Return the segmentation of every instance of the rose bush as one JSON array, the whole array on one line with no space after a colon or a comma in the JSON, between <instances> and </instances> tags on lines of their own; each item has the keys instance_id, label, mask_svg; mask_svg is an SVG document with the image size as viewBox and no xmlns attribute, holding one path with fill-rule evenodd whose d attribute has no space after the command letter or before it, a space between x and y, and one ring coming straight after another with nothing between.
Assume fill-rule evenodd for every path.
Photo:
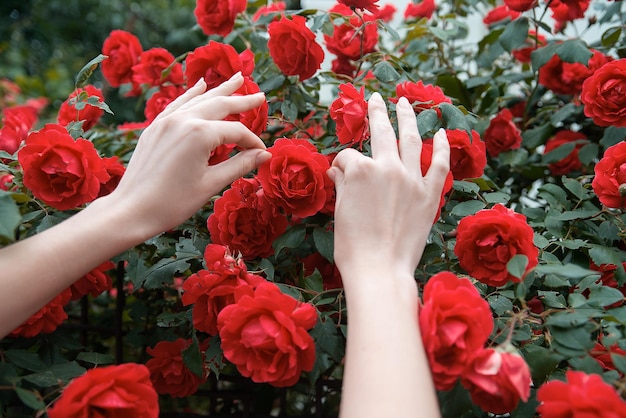
<instances>
[{"instance_id":1,"label":"rose bush","mask_svg":"<svg viewBox=\"0 0 626 418\"><path fill-rule=\"evenodd\" d=\"M8 13L9 31L0 24L0 73L11 78L0 80L0 245L7 245L63 221L116 187L142 130L173 100L202 78L213 88L240 71L246 80L236 95L265 91L267 103L252 111L227 116L244 124L263 139L274 157L248 176L235 181L185 223L115 257L77 281L0 342L0 416L78 416L114 414L117 407L134 416L226 414L305 416L337 416L348 322L340 274L333 262L334 187L326 172L337 152L348 147L370 154L367 100L375 90L386 98L395 124L395 103L404 95L413 105L422 139L422 172L430 166L433 133L444 127L451 143L451 167L427 245L415 275L419 286L419 326L444 417L483 417L509 414L514 418L624 415L626 390L626 122L624 2L546 1L410 2L403 11L383 0L341 0L326 10L300 8L283 1L239 0L174 0L167 8L156 1L128 6L116 0L90 5L80 18L54 12L57 0ZM27 25L60 20L59 29L81 26L81 37L68 30L66 43L59 49ZM235 146L220 146L206 163L215 164L238 152ZM67 60L74 54L81 64L72 70L42 67ZM95 48L76 49L91 35ZM176 205L163 189L163 205Z\"/></svg>"}]
</instances>

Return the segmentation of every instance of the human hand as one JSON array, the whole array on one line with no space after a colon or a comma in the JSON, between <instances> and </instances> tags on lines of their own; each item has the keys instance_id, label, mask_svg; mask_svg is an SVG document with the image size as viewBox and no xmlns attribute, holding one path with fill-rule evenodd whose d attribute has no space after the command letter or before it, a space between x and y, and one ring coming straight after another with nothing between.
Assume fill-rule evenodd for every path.
<instances>
[{"instance_id":1,"label":"human hand","mask_svg":"<svg viewBox=\"0 0 626 418\"><path fill-rule=\"evenodd\" d=\"M243 112L261 106L265 99L263 93L241 96L230 96L243 84L243 77L238 73L218 87L207 91L205 81L201 80L173 102L150 124L142 134L124 175L115 191L107 197L108 201L126 208L127 214L136 220L134 226L141 229L136 233L145 239L176 226L185 221L212 197L233 181L247 173L271 157L263 142L240 122L221 120L227 116ZM233 157L219 164L208 166L208 160L215 147L232 142L243 150Z\"/></svg>"},{"instance_id":2,"label":"human hand","mask_svg":"<svg viewBox=\"0 0 626 418\"><path fill-rule=\"evenodd\" d=\"M335 184L337 194L335 212L335 234L334 257L347 289L351 284L351 278L344 273L380 267L386 270L389 276L399 275L412 277L420 259L440 201L443 185L449 170L449 144L444 130L440 130L435 134L432 162L427 173L422 176L420 160L422 145L413 109L406 98L400 98L396 107L399 135L398 141L388 117L384 101L378 93L373 93L368 104L371 135L372 159L353 149L345 149L337 155L328 174Z\"/></svg>"}]
</instances>

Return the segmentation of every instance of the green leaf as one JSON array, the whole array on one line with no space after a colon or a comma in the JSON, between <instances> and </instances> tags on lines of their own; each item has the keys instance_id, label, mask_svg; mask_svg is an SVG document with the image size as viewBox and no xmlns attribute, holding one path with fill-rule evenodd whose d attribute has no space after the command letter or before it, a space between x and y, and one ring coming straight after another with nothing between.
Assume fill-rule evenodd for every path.
<instances>
[{"instance_id":1,"label":"green leaf","mask_svg":"<svg viewBox=\"0 0 626 418\"><path fill-rule=\"evenodd\" d=\"M480 190L480 186L475 183L470 181L454 180L453 185L453 189L467 194L473 195L477 195Z\"/></svg>"},{"instance_id":2,"label":"green leaf","mask_svg":"<svg viewBox=\"0 0 626 418\"><path fill-rule=\"evenodd\" d=\"M391 64L387 61L381 61L374 66L373 73L376 78L382 82L387 83L394 82L400 79L401 76Z\"/></svg>"},{"instance_id":3,"label":"green leaf","mask_svg":"<svg viewBox=\"0 0 626 418\"><path fill-rule=\"evenodd\" d=\"M9 195L2 195L0 198L0 236L7 238L12 242L15 238L15 232L21 221L21 217L19 209L15 201Z\"/></svg>"},{"instance_id":4,"label":"green leaf","mask_svg":"<svg viewBox=\"0 0 626 418\"><path fill-rule=\"evenodd\" d=\"M197 338L193 338L191 344L182 351L182 358L184 363L191 372L200 377L204 377L205 373L204 372L203 361Z\"/></svg>"},{"instance_id":5,"label":"green leaf","mask_svg":"<svg viewBox=\"0 0 626 418\"><path fill-rule=\"evenodd\" d=\"M574 279L581 279L588 276L594 275L598 276L600 275L598 272L588 269L579 266L574 264L541 264L534 268L536 273L541 274L554 274L562 277Z\"/></svg>"},{"instance_id":6,"label":"green leaf","mask_svg":"<svg viewBox=\"0 0 626 418\"><path fill-rule=\"evenodd\" d=\"M588 302L591 306L603 308L611 305L619 301L624 301L624 296L620 290L607 286L601 286L590 289L590 294L588 298Z\"/></svg>"},{"instance_id":7,"label":"green leaf","mask_svg":"<svg viewBox=\"0 0 626 418\"><path fill-rule=\"evenodd\" d=\"M74 361L69 362L53 365L48 368L37 373L31 374L23 377L23 379L40 387L51 387L59 384L59 382L68 382L72 379L85 373L86 369Z\"/></svg>"},{"instance_id":8,"label":"green leaf","mask_svg":"<svg viewBox=\"0 0 626 418\"><path fill-rule=\"evenodd\" d=\"M553 371L554 371L563 358L563 357L543 347L533 344L525 345L521 350L524 356L524 358L530 369L532 377L534 381L542 381Z\"/></svg>"},{"instance_id":9,"label":"green leaf","mask_svg":"<svg viewBox=\"0 0 626 418\"><path fill-rule=\"evenodd\" d=\"M528 265L528 256L521 254L517 254L508 261L507 266L507 271L513 276L517 278L522 279L525 273L526 269Z\"/></svg>"},{"instance_id":10,"label":"green leaf","mask_svg":"<svg viewBox=\"0 0 626 418\"><path fill-rule=\"evenodd\" d=\"M218 379L222 369L227 365L225 364L223 354L221 347L221 341L218 335L212 337L210 341L207 349L205 352L205 360L208 365L210 370Z\"/></svg>"},{"instance_id":11,"label":"green leaf","mask_svg":"<svg viewBox=\"0 0 626 418\"><path fill-rule=\"evenodd\" d=\"M76 77L75 86L77 88L82 87L86 84L88 80L101 62L108 58L108 56L101 54L94 58L86 64L78 73Z\"/></svg>"},{"instance_id":12,"label":"green leaf","mask_svg":"<svg viewBox=\"0 0 626 418\"><path fill-rule=\"evenodd\" d=\"M315 344L324 352L330 355L333 360L339 364L342 360L344 355L344 343L343 338L339 335L336 324L329 318L327 317L318 321L314 328L310 331L310 335L315 339Z\"/></svg>"},{"instance_id":13,"label":"green leaf","mask_svg":"<svg viewBox=\"0 0 626 418\"><path fill-rule=\"evenodd\" d=\"M294 121L297 119L298 115L298 110L296 106L293 102L285 100L281 104L281 112L284 117L287 121Z\"/></svg>"},{"instance_id":14,"label":"green leaf","mask_svg":"<svg viewBox=\"0 0 626 418\"><path fill-rule=\"evenodd\" d=\"M555 54L557 45L555 44L551 44L537 49L531 52L531 61L532 67L535 72L539 70L539 68L546 64Z\"/></svg>"},{"instance_id":15,"label":"green leaf","mask_svg":"<svg viewBox=\"0 0 626 418\"><path fill-rule=\"evenodd\" d=\"M576 39L570 39L558 44L555 50L557 54L564 62L573 63L580 63L587 65L593 53L589 49L585 42L578 38Z\"/></svg>"},{"instance_id":16,"label":"green leaf","mask_svg":"<svg viewBox=\"0 0 626 418\"><path fill-rule=\"evenodd\" d=\"M439 122L439 117L437 113L434 109L427 109L420 112L417 116L417 122L418 130L420 134L424 135L435 130Z\"/></svg>"},{"instance_id":17,"label":"green leaf","mask_svg":"<svg viewBox=\"0 0 626 418\"><path fill-rule=\"evenodd\" d=\"M554 218L563 221L567 221L579 219L587 219L592 218L600 214L599 212L594 210L591 211L587 210L576 210L572 211L565 211Z\"/></svg>"},{"instance_id":18,"label":"green leaf","mask_svg":"<svg viewBox=\"0 0 626 418\"><path fill-rule=\"evenodd\" d=\"M507 24L504 31L498 40L505 50L509 52L521 46L525 43L528 36L529 24L528 19L524 17L520 17Z\"/></svg>"},{"instance_id":19,"label":"green leaf","mask_svg":"<svg viewBox=\"0 0 626 418\"><path fill-rule=\"evenodd\" d=\"M594 143L588 143L579 149L578 153L578 157L582 164L586 165L590 164L596 160L598 156L599 148L598 144Z\"/></svg>"},{"instance_id":20,"label":"green leaf","mask_svg":"<svg viewBox=\"0 0 626 418\"><path fill-rule=\"evenodd\" d=\"M323 278L319 271L316 269L314 273L304 278L304 288L308 290L312 290L313 292L320 293L324 290L323 287Z\"/></svg>"},{"instance_id":21,"label":"green leaf","mask_svg":"<svg viewBox=\"0 0 626 418\"><path fill-rule=\"evenodd\" d=\"M332 263L334 262L333 256L334 252L334 235L333 231L328 231L322 228L315 228L313 232L313 238L316 248L321 255L327 260Z\"/></svg>"},{"instance_id":22,"label":"green leaf","mask_svg":"<svg viewBox=\"0 0 626 418\"><path fill-rule=\"evenodd\" d=\"M180 259L172 258L163 258L157 262L157 263L146 270L143 277L141 277L137 280L139 283L143 283L143 287L149 289L155 289L160 287L164 284L171 284L177 272L183 272L189 268L190 266L189 262L190 258L184 258Z\"/></svg>"},{"instance_id":23,"label":"green leaf","mask_svg":"<svg viewBox=\"0 0 626 418\"><path fill-rule=\"evenodd\" d=\"M599 266L608 264L618 266L622 264L626 259L626 254L624 251L614 248L597 245L593 245L589 250L589 255L592 260L595 264Z\"/></svg>"},{"instance_id":24,"label":"green leaf","mask_svg":"<svg viewBox=\"0 0 626 418\"><path fill-rule=\"evenodd\" d=\"M487 300L490 306L496 314L496 315L500 316L504 314L513 310L513 305L510 299L503 296L499 294L493 294L488 297Z\"/></svg>"},{"instance_id":25,"label":"green leaf","mask_svg":"<svg viewBox=\"0 0 626 418\"><path fill-rule=\"evenodd\" d=\"M613 26L615 27L611 27L604 32L601 37L601 42L604 47L608 48L614 46L620 38L622 34L622 28L618 26Z\"/></svg>"},{"instance_id":26,"label":"green leaf","mask_svg":"<svg viewBox=\"0 0 626 418\"><path fill-rule=\"evenodd\" d=\"M274 241L272 245L275 250L275 254L278 255L283 249L288 248L296 248L300 246L305 239L306 235L306 229L304 225L299 225L289 229Z\"/></svg>"},{"instance_id":27,"label":"green leaf","mask_svg":"<svg viewBox=\"0 0 626 418\"><path fill-rule=\"evenodd\" d=\"M103 354L95 352L80 352L77 357L76 360L84 362L95 365L101 365L112 364L116 361L113 356L108 354Z\"/></svg>"},{"instance_id":28,"label":"green leaf","mask_svg":"<svg viewBox=\"0 0 626 418\"><path fill-rule=\"evenodd\" d=\"M460 129L465 130L469 134L471 139L471 131L472 129L464 113L457 107L451 104L447 103L440 103L438 106L442 114L442 118L445 126L448 129Z\"/></svg>"},{"instance_id":29,"label":"green leaf","mask_svg":"<svg viewBox=\"0 0 626 418\"><path fill-rule=\"evenodd\" d=\"M46 368L46 366L37 353L21 349L9 349L4 351L4 355L11 363L20 368L25 369L31 371L37 371L42 370Z\"/></svg>"},{"instance_id":30,"label":"green leaf","mask_svg":"<svg viewBox=\"0 0 626 418\"><path fill-rule=\"evenodd\" d=\"M39 393L24 389L19 387L15 387L16 394L23 403L30 408L34 410L40 410L46 407L45 403L43 402Z\"/></svg>"},{"instance_id":31,"label":"green leaf","mask_svg":"<svg viewBox=\"0 0 626 418\"><path fill-rule=\"evenodd\" d=\"M557 126L562 122L572 116L581 111L581 107L573 103L568 103L550 116L550 121L552 125Z\"/></svg>"},{"instance_id":32,"label":"green leaf","mask_svg":"<svg viewBox=\"0 0 626 418\"><path fill-rule=\"evenodd\" d=\"M604 134L600 140L600 145L606 149L611 146L623 141L626 139L626 128L620 127L609 126L604 130Z\"/></svg>"},{"instance_id":33,"label":"green leaf","mask_svg":"<svg viewBox=\"0 0 626 418\"><path fill-rule=\"evenodd\" d=\"M455 216L462 217L474 214L480 210L484 209L487 206L483 202L476 200L471 200L460 203L453 207L450 213Z\"/></svg>"},{"instance_id":34,"label":"green leaf","mask_svg":"<svg viewBox=\"0 0 626 418\"><path fill-rule=\"evenodd\" d=\"M522 132L523 146L531 149L545 143L552 133L553 128L551 124L547 123L530 129L527 129Z\"/></svg>"}]
</instances>

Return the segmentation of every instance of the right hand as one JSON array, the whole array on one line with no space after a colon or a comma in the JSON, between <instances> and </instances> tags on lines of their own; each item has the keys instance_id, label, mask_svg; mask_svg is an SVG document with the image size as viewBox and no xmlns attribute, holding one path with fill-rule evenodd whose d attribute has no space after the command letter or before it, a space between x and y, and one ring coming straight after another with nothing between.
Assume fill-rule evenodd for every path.
<instances>
[{"instance_id":1,"label":"right hand","mask_svg":"<svg viewBox=\"0 0 626 418\"><path fill-rule=\"evenodd\" d=\"M435 133L432 163L426 175L422 176L420 161L422 142L418 130L414 111L406 98L399 98L396 109L398 119L399 141L397 141L384 101L378 93L374 93L368 101L368 111L371 134L372 159L353 149L345 149L337 155L328 174L335 184L337 195L335 211L335 234L334 257L347 289L351 284L345 273L371 268L376 270L387 269L389 275L413 276L420 259L440 201L443 185L449 170L449 146L444 129Z\"/></svg>"}]
</instances>

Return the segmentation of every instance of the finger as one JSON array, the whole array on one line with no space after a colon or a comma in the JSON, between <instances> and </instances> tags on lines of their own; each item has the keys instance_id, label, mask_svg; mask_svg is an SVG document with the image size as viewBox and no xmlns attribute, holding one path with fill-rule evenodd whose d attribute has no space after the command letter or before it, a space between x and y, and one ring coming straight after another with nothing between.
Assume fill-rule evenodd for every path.
<instances>
[{"instance_id":1,"label":"finger","mask_svg":"<svg viewBox=\"0 0 626 418\"><path fill-rule=\"evenodd\" d=\"M188 109L189 115L195 117L208 120L220 120L231 114L237 114L251 110L261 106L265 101L265 96L263 92L246 95L224 96L216 96L209 99L200 101L196 103Z\"/></svg>"},{"instance_id":2,"label":"finger","mask_svg":"<svg viewBox=\"0 0 626 418\"><path fill-rule=\"evenodd\" d=\"M206 103L211 98L222 96L229 96L240 88L244 80L241 73L237 72L228 80L227 80L218 86L206 91L206 83L201 78L204 89L198 94L176 107L174 110L178 110L187 112L199 105Z\"/></svg>"},{"instance_id":3,"label":"finger","mask_svg":"<svg viewBox=\"0 0 626 418\"><path fill-rule=\"evenodd\" d=\"M373 93L368 102L368 113L371 136L372 157L375 159L398 159L398 148L396 136L388 116L386 105L379 93Z\"/></svg>"},{"instance_id":4,"label":"finger","mask_svg":"<svg viewBox=\"0 0 626 418\"><path fill-rule=\"evenodd\" d=\"M433 140L433 151L431 164L424 178L425 181L436 191L441 191L450 170L450 149L448 139L444 129L439 129L435 134Z\"/></svg>"},{"instance_id":5,"label":"finger","mask_svg":"<svg viewBox=\"0 0 626 418\"><path fill-rule=\"evenodd\" d=\"M200 95L206 91L206 83L202 77L196 84L166 106L166 107L156 118L161 118L166 116L172 113L187 103L194 98Z\"/></svg>"},{"instance_id":6,"label":"finger","mask_svg":"<svg viewBox=\"0 0 626 418\"><path fill-rule=\"evenodd\" d=\"M334 184L338 196L340 195L343 189L343 184L344 176L343 171L336 167L332 167L326 171L327 175Z\"/></svg>"},{"instance_id":7,"label":"finger","mask_svg":"<svg viewBox=\"0 0 626 418\"><path fill-rule=\"evenodd\" d=\"M415 113L411 105L405 97L401 97L397 103L396 110L398 120L399 142L399 146L400 158L410 174L415 176L422 177L420 160L422 147L422 141L417 127L417 123Z\"/></svg>"},{"instance_id":8,"label":"finger","mask_svg":"<svg viewBox=\"0 0 626 418\"><path fill-rule=\"evenodd\" d=\"M212 166L208 166L206 175L205 184L207 184L207 195L210 196L218 192L238 178L246 175L263 163L271 158L271 154L267 151L259 149L248 149L240 152L227 160Z\"/></svg>"},{"instance_id":9,"label":"finger","mask_svg":"<svg viewBox=\"0 0 626 418\"><path fill-rule=\"evenodd\" d=\"M264 150L267 148L261 139L240 122L230 121L221 121L216 121L204 122L208 125L203 129L205 133L205 137L209 143L210 149L212 150L221 145L226 144L235 144L241 148L246 149L252 149L256 148Z\"/></svg>"},{"instance_id":10,"label":"finger","mask_svg":"<svg viewBox=\"0 0 626 418\"><path fill-rule=\"evenodd\" d=\"M350 165L356 164L359 159L368 158L358 151L352 148L346 148L339 152L332 162L332 167L336 168L344 173Z\"/></svg>"}]
</instances>

